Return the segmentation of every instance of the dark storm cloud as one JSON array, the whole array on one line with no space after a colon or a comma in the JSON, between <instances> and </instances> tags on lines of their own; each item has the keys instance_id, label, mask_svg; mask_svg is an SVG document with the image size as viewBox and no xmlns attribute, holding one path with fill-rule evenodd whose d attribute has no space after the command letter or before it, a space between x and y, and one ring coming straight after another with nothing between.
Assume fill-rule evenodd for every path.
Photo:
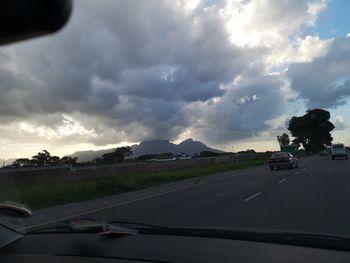
<instances>
[{"instance_id":1,"label":"dark storm cloud","mask_svg":"<svg viewBox=\"0 0 350 263\"><path fill-rule=\"evenodd\" d=\"M309 63L299 63L290 66L288 72L293 89L299 92L300 98L305 99L308 107L312 108L317 107L325 107L330 108L340 106L346 104L346 100L350 93L350 39L347 37L333 40L330 46L327 54L323 57L318 58Z\"/></svg>"},{"instance_id":2,"label":"dark storm cloud","mask_svg":"<svg viewBox=\"0 0 350 263\"><path fill-rule=\"evenodd\" d=\"M269 128L271 126L265 121L271 120L281 115L283 111L284 107L283 93L280 88L284 83L277 77L268 77L264 78L257 78L249 83L241 84L239 88L234 89L227 94L222 102L218 103L207 104L196 109L196 112L205 112L198 117L199 120L194 127L195 132L204 140L216 144L223 144L235 140L252 137L253 136L258 136L260 132Z\"/></svg>"},{"instance_id":3,"label":"dark storm cloud","mask_svg":"<svg viewBox=\"0 0 350 263\"><path fill-rule=\"evenodd\" d=\"M56 130L66 121L63 113L73 117L89 131L94 130L94 136L80 135L80 139L100 145L125 141L137 141L156 138L173 139L191 126L205 140L221 143L228 140L244 138L254 135L269 127L266 122L281 113L281 93L279 89L280 81L261 78L256 83L229 90L222 87L229 84L239 74L259 75L264 67L260 55L261 49L238 48L230 42L228 33L217 6L202 2L192 14L187 14L179 4L169 1L103 1L103 5L89 0L76 1L74 14L68 26L57 35L18 44L4 48L0 55L0 117L3 124L24 120L36 126L42 126ZM209 104L213 98L221 98L221 104ZM79 141L75 135L68 135L65 140L74 140ZM234 103L238 99L243 99L241 104ZM197 119L203 120L202 124L195 123ZM196 105L207 105L199 107L195 113ZM273 105L273 110L266 106Z\"/></svg>"},{"instance_id":4,"label":"dark storm cloud","mask_svg":"<svg viewBox=\"0 0 350 263\"><path fill-rule=\"evenodd\" d=\"M147 138L173 138L189 125L187 117L183 113L184 102L205 101L213 97L223 96L224 92L219 86L230 81L243 67L243 62L246 58L244 52L234 47L229 41L225 26L214 8L199 12L195 15L186 15L180 7L172 2L160 1L118 1L104 1L104 5L96 5L95 1L76 1L75 12L68 26L57 35L18 44L5 48L1 56L4 60L0 72L0 88L2 92L0 111L3 121L7 115L17 119L24 119L52 127L53 122L43 115L82 113L95 120L103 121L103 129L109 128L124 135L127 139L136 140ZM142 127L141 135L135 132L124 132L130 127ZM98 125L91 125L95 130L100 131ZM15 69L11 68L11 64L16 65ZM94 123L86 121L86 125Z\"/></svg>"},{"instance_id":5,"label":"dark storm cloud","mask_svg":"<svg viewBox=\"0 0 350 263\"><path fill-rule=\"evenodd\" d=\"M219 89L220 82L217 80L202 81L194 78L192 72L183 68L167 68L165 69L152 69L128 72L123 79L125 84L125 88L124 91L126 95L148 98L160 98L167 101L172 101L183 100L189 102L199 100L205 101L213 97L224 95L224 91Z\"/></svg>"}]
</instances>

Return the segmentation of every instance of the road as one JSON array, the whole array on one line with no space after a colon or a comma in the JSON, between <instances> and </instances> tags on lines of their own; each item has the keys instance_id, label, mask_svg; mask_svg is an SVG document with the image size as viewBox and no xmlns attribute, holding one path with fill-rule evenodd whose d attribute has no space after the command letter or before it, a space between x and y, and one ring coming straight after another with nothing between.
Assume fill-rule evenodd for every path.
<instances>
[{"instance_id":1,"label":"road","mask_svg":"<svg viewBox=\"0 0 350 263\"><path fill-rule=\"evenodd\" d=\"M61 219L69 217L90 217L107 221L114 220L130 221L154 224L174 226L232 227L274 229L280 229L284 231L298 231L317 232L337 234L350 234L350 160L337 160L333 161L328 157L311 156L299 160L299 168L291 170L270 171L267 166L253 168L245 170L223 173L198 180L186 180L132 193L102 199L43 210L27 222L28 226L35 228L43 226L47 223L52 224Z\"/></svg>"}]
</instances>

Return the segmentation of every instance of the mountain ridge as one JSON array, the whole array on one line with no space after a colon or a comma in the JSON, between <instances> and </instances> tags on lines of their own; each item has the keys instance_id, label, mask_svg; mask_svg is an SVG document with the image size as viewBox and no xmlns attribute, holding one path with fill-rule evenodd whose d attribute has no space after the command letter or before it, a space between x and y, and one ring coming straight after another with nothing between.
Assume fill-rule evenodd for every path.
<instances>
[{"instance_id":1,"label":"mountain ridge","mask_svg":"<svg viewBox=\"0 0 350 263\"><path fill-rule=\"evenodd\" d=\"M201 141L196 141L191 138L183 141L178 144L172 143L168 140L162 140L160 139L141 142L140 144L135 144L130 146L133 152L133 157L136 158L142 155L149 154L174 153L172 154L183 153L190 155L204 151L223 152L223 151L209 147ZM78 162L83 162L92 161L94 158L99 157L114 150L116 148L110 148L112 149L98 150L97 151L91 150L75 152L69 156L73 156L78 157Z\"/></svg>"}]
</instances>

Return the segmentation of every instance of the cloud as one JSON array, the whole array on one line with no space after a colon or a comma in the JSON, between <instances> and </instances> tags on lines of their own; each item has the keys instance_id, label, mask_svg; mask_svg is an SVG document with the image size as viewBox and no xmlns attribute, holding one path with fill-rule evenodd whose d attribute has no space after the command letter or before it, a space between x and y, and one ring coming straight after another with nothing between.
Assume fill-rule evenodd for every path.
<instances>
[{"instance_id":1,"label":"cloud","mask_svg":"<svg viewBox=\"0 0 350 263\"><path fill-rule=\"evenodd\" d=\"M350 94L350 70L348 66L350 62L350 38L338 38L333 40L329 47L326 55L315 59L311 62L299 63L289 65L288 76L291 81L292 88L299 93L299 97L305 101L309 108L319 107L334 108L346 104L346 100Z\"/></svg>"},{"instance_id":2,"label":"cloud","mask_svg":"<svg viewBox=\"0 0 350 263\"><path fill-rule=\"evenodd\" d=\"M115 121L114 129L123 130L123 125L138 122L139 126L157 125L160 130L167 130L170 125L182 125L182 118L174 118L174 123L165 123L165 112L170 120L175 112L180 113L183 102L205 101L216 96L222 96L225 92L219 87L223 83L227 83L242 70L246 58L243 52L230 43L225 30L215 8L203 12L194 17L186 14L179 5L174 5L170 2L149 1L137 4L130 1L105 1L104 5L98 5L93 1L77 1L74 16L67 28L56 36L15 45L5 49L3 56L8 58L0 73L2 97L1 98L1 115L19 118L31 118L36 115L80 112L96 118L102 116ZM35 119L40 124L51 124L44 119ZM157 130L157 127L145 127L150 131ZM159 136L159 132L155 132L151 137ZM15 64L15 69L11 70L10 64Z\"/></svg>"},{"instance_id":3,"label":"cloud","mask_svg":"<svg viewBox=\"0 0 350 263\"><path fill-rule=\"evenodd\" d=\"M300 28L313 26L320 11L326 7L326 1L322 0L310 1L305 0L293 1L260 0L252 1L237 1L233 0L228 2L228 8L223 11L223 15L227 18L228 24L232 30L231 38L234 43L244 46L259 46L274 47L284 45L288 46L291 39L299 36Z\"/></svg>"},{"instance_id":4,"label":"cloud","mask_svg":"<svg viewBox=\"0 0 350 263\"><path fill-rule=\"evenodd\" d=\"M334 41L322 41L318 36L305 34L305 29L313 26L319 13L325 6L326 1L260 1L170 1L121 1L105 0L103 5L91 0L76 1L73 16L66 28L56 35L7 46L0 51L0 132L7 143L22 142L33 142L58 145L80 143L91 143L99 146L126 141L137 141L153 139L176 139L184 133L214 143L223 143L259 135L274 127L273 122L286 112L286 105L296 89L300 97L313 101L306 88L300 85L304 80L302 67L312 67L334 52ZM293 63L287 74L279 69L287 67L287 63ZM335 96L333 100L341 104L342 100ZM344 87L340 96L346 96ZM291 87L286 79L291 78Z\"/></svg>"},{"instance_id":5,"label":"cloud","mask_svg":"<svg viewBox=\"0 0 350 263\"><path fill-rule=\"evenodd\" d=\"M336 118L334 122L335 130L339 131L341 130L345 130L347 127L347 125L345 124L343 116L336 116Z\"/></svg>"},{"instance_id":6,"label":"cloud","mask_svg":"<svg viewBox=\"0 0 350 263\"><path fill-rule=\"evenodd\" d=\"M221 99L214 99L205 103L199 102L191 107L192 112L189 114L194 116L194 123L191 130L191 133L208 142L215 144L223 144L235 140L243 139L259 135L263 131L272 127L268 122L280 116L283 111L286 100L283 97L283 91L282 87L285 85L279 77L271 76L269 77L244 80L236 86L231 87L226 96Z\"/></svg>"},{"instance_id":7,"label":"cloud","mask_svg":"<svg viewBox=\"0 0 350 263\"><path fill-rule=\"evenodd\" d=\"M314 26L319 13L326 8L327 0L322 0L310 1L306 0L290 1L261 0L249 1L237 1L233 0L228 2L227 6L222 13L226 20L227 26L230 33L230 38L232 42L239 46L260 48L265 64L268 68L272 66L282 65L286 63L308 61L323 54L327 47L327 41L321 41L317 35L308 35L307 31Z\"/></svg>"}]
</instances>

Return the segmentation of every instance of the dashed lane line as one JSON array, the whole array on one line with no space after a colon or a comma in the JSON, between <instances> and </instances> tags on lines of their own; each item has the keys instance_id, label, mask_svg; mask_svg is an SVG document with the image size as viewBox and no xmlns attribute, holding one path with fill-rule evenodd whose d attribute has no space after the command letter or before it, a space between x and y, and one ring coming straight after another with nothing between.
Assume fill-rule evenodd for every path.
<instances>
[{"instance_id":1,"label":"dashed lane line","mask_svg":"<svg viewBox=\"0 0 350 263\"><path fill-rule=\"evenodd\" d=\"M279 184L282 183L288 179L285 178L279 181L278 182Z\"/></svg>"},{"instance_id":2,"label":"dashed lane line","mask_svg":"<svg viewBox=\"0 0 350 263\"><path fill-rule=\"evenodd\" d=\"M72 218L82 216L93 213L109 209L126 205L144 200L156 198L167 194L185 190L193 188L204 185L227 180L231 178L248 174L262 170L261 168L252 170L231 175L216 179L205 182L200 182L196 184L183 186L181 187L177 187L173 189L150 195L130 200L129 201L119 202L102 207L94 209L84 211L79 213L73 214L63 217L41 223L26 226L26 230L58 222Z\"/></svg>"},{"instance_id":3,"label":"dashed lane line","mask_svg":"<svg viewBox=\"0 0 350 263\"><path fill-rule=\"evenodd\" d=\"M263 193L261 192L257 192L257 193L245 199L244 202L245 202L249 201L253 199Z\"/></svg>"}]
</instances>

